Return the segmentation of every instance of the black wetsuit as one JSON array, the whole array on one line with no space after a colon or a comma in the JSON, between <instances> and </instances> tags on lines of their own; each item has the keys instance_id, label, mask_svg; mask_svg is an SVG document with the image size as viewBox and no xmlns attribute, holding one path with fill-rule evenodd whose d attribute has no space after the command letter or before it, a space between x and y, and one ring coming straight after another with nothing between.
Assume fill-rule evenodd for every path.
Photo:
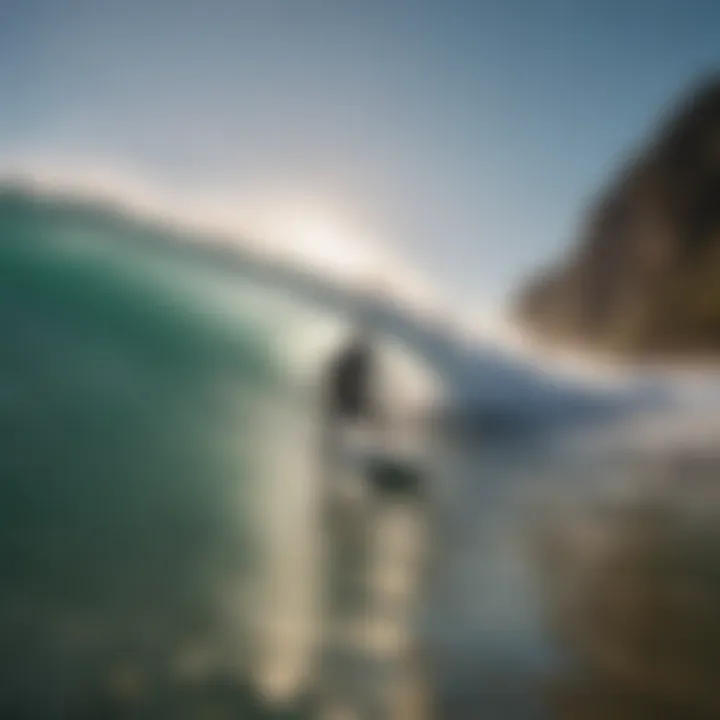
<instances>
[{"instance_id":1,"label":"black wetsuit","mask_svg":"<svg viewBox=\"0 0 720 720\"><path fill-rule=\"evenodd\" d=\"M327 393L327 409L332 418L356 421L373 417L375 413L371 384L371 378L373 371L373 357L370 345L362 341L355 341L342 352L331 365Z\"/></svg>"}]
</instances>

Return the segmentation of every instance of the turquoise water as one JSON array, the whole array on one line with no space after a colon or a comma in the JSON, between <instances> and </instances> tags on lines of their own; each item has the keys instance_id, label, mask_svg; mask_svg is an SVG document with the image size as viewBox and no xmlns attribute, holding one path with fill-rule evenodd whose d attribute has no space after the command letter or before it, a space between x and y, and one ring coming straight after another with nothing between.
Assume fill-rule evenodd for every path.
<instances>
[{"instance_id":1,"label":"turquoise water","mask_svg":"<svg viewBox=\"0 0 720 720\"><path fill-rule=\"evenodd\" d=\"M35 707L37 717L55 717L60 708L119 702L138 691L155 696L175 676L234 677L248 672L253 650L247 598L261 552L256 524L260 482L270 480L268 458L282 449L281 438L270 448L271 429L300 417L307 392L297 369L303 354L294 339L301 330L312 340L311 314L235 269L231 277L200 261L165 231L96 209L35 198L14 192L0 196L0 437L0 510L3 666L15 679L0 695L7 713Z\"/></svg>"}]
</instances>

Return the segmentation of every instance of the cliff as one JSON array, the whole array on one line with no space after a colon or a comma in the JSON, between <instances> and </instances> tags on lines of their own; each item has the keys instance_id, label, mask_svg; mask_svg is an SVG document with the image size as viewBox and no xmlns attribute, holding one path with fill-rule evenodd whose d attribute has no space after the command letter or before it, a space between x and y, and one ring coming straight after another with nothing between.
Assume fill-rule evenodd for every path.
<instances>
[{"instance_id":1,"label":"cliff","mask_svg":"<svg viewBox=\"0 0 720 720\"><path fill-rule=\"evenodd\" d=\"M651 355L712 354L720 350L720 74L694 91L661 125L645 148L627 164L589 210L577 246L564 262L534 278L520 293L515 309L523 325L531 332L555 341L619 352Z\"/></svg>"}]
</instances>

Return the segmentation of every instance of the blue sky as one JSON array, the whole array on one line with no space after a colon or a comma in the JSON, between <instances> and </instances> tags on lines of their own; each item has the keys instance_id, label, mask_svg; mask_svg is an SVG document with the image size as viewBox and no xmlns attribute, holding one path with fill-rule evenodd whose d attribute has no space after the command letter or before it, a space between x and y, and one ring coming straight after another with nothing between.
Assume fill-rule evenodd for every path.
<instances>
[{"instance_id":1,"label":"blue sky","mask_svg":"<svg viewBox=\"0 0 720 720\"><path fill-rule=\"evenodd\" d=\"M306 193L331 207L339 205L458 295L480 304L501 302L528 271L557 256L571 241L585 203L652 127L659 112L702 74L720 67L720 2L709 0L165 0L0 0L0 151L5 156L25 153L122 159L157 182L186 188L227 185L242 193Z\"/></svg>"}]
</instances>

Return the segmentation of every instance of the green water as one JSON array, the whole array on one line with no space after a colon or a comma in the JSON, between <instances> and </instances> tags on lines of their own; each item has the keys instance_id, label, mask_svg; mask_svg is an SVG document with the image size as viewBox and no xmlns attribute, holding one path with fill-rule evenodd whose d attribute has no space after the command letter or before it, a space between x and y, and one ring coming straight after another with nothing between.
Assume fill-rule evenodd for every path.
<instances>
[{"instance_id":1,"label":"green water","mask_svg":"<svg viewBox=\"0 0 720 720\"><path fill-rule=\"evenodd\" d=\"M0 708L3 717L137 716L204 717L205 705L239 704L237 679L245 671L250 648L241 612L228 613L227 604L241 608L245 579L253 572L253 493L260 477L256 447L270 412L292 412L288 383L271 341L279 321L269 296L240 274L231 283L196 264L190 254L163 239L163 231L92 210L8 193L0 197L0 570L0 630L2 634ZM193 707L186 687L196 687L196 715L158 710L164 701ZM203 669L202 692L189 681ZM226 674L234 678L228 689L221 687Z\"/></svg>"}]
</instances>

